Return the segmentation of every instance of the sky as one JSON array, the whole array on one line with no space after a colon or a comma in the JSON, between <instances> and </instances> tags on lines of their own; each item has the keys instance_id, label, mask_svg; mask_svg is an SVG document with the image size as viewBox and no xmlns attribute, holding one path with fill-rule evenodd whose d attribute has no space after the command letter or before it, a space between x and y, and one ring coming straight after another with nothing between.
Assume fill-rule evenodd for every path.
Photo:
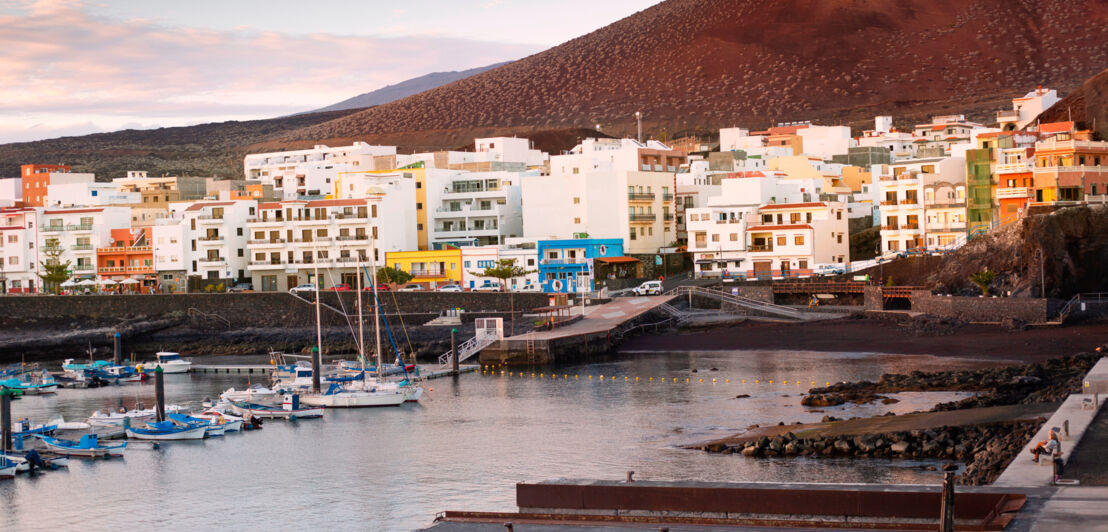
<instances>
[{"instance_id":1,"label":"sky","mask_svg":"<svg viewBox=\"0 0 1108 532\"><path fill-rule=\"evenodd\" d=\"M131 128L149 128L274 117L319 108L365 92L432 72L462 70L525 57L592 31L656 4L660 0L409 0L405 2L370 0L197 0L177 1L121 0L0 0L0 144Z\"/></svg>"}]
</instances>

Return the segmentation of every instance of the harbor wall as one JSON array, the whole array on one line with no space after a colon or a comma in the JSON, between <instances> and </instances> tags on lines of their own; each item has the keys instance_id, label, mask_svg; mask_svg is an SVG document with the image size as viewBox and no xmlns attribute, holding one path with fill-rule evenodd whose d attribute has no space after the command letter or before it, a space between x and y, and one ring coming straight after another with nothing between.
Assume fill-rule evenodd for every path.
<instances>
[{"instance_id":1,"label":"harbor wall","mask_svg":"<svg viewBox=\"0 0 1108 532\"><path fill-rule=\"evenodd\" d=\"M25 319L66 321L87 318L102 320L158 319L171 316L187 320L194 325L208 325L215 328L277 327L306 326L315 323L315 306L286 293L220 293L212 294L92 295L86 296L16 296L0 298L0 313ZM513 306L509 293L418 293L399 292L380 295L385 314L411 316L421 322L448 309L461 308L467 311L485 313L507 313ZM356 293L321 293L323 304L355 314ZM514 307L517 313L548 305L547 295L539 293L515 293ZM346 325L346 319L338 313L324 307L320 318L324 326ZM364 297L363 302L368 304L370 298Z\"/></svg>"},{"instance_id":2,"label":"harbor wall","mask_svg":"<svg viewBox=\"0 0 1108 532\"><path fill-rule=\"evenodd\" d=\"M981 297L949 296L932 295L926 290L912 292L912 310L939 317L956 319L969 322L999 322L1007 317L1029 323L1042 323L1049 320L1051 307L1050 300L1041 298Z\"/></svg>"}]
</instances>

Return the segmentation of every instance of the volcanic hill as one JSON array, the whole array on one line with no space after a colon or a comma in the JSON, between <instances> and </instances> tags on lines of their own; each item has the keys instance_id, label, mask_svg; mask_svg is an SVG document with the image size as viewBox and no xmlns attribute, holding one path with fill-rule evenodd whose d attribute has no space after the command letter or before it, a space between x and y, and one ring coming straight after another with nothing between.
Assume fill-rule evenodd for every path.
<instances>
[{"instance_id":1,"label":"volcanic hill","mask_svg":"<svg viewBox=\"0 0 1108 532\"><path fill-rule=\"evenodd\" d=\"M692 132L710 132L731 125L763 127L775 121L810 119L827 124L865 125L877 114L892 114L902 126L934 114L960 113L990 123L993 112L1039 84L1068 92L1108 66L1108 1L1096 0L670 0L538 54L410 97L371 108L332 116L307 115L246 129L239 123L204 125L204 138L192 143L178 128L97 135L0 146L0 175L8 175L21 162L70 162L79 170L116 173L120 169L236 175L241 172L241 155L251 151L300 148L317 143L336 145L354 140L396 145L406 151L439 149L463 145L478 136L528 135L547 130L563 130L559 137L568 142L598 125L610 135L634 134L634 112L642 111L647 135L673 137Z\"/></svg>"}]
</instances>

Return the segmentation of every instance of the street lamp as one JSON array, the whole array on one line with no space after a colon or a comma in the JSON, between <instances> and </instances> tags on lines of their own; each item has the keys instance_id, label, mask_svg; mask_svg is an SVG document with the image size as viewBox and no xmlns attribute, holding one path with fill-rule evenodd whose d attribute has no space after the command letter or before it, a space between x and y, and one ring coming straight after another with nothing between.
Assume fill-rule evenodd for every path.
<instances>
[{"instance_id":1,"label":"street lamp","mask_svg":"<svg viewBox=\"0 0 1108 532\"><path fill-rule=\"evenodd\" d=\"M642 141L642 121L641 123L642 113L636 110L635 115L637 122L637 140L640 144Z\"/></svg>"}]
</instances>

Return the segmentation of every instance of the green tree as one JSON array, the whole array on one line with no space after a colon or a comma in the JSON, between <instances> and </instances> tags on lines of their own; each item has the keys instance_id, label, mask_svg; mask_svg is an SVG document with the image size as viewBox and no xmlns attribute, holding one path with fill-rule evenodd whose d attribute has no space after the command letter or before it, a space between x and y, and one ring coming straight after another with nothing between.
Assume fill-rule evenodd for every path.
<instances>
[{"instance_id":1,"label":"green tree","mask_svg":"<svg viewBox=\"0 0 1108 532\"><path fill-rule=\"evenodd\" d=\"M402 285L410 281L414 277L407 272L396 268L386 266L381 268L377 269L376 276L377 282L380 283Z\"/></svg>"},{"instance_id":2,"label":"green tree","mask_svg":"<svg viewBox=\"0 0 1108 532\"><path fill-rule=\"evenodd\" d=\"M990 285L996 276L995 272L988 270L986 267L985 269L969 276L969 280L977 286L981 291L983 295L988 296L989 294L989 289Z\"/></svg>"},{"instance_id":3,"label":"green tree","mask_svg":"<svg viewBox=\"0 0 1108 532\"><path fill-rule=\"evenodd\" d=\"M481 272L470 272L472 275L497 279L501 285L501 289L509 292L511 322L510 320L511 331L508 336L514 334L514 291L508 289L508 282L512 280L535 272L535 270L527 270L520 266L516 266L516 259L499 259L494 266L487 267Z\"/></svg>"},{"instance_id":4,"label":"green tree","mask_svg":"<svg viewBox=\"0 0 1108 532\"><path fill-rule=\"evenodd\" d=\"M42 248L43 253L46 258L42 263L42 273L37 274L43 280L44 289L53 293L58 294L61 283L65 282L70 276L71 262L67 260L62 264L61 259L63 252L62 248L56 245L49 245Z\"/></svg>"}]
</instances>

